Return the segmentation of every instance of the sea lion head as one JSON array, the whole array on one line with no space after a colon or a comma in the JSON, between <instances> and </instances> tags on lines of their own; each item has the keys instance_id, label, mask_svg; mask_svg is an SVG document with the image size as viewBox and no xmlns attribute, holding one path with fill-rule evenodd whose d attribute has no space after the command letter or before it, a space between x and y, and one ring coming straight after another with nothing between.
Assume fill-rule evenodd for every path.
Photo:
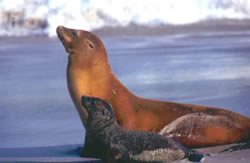
<instances>
[{"instance_id":1,"label":"sea lion head","mask_svg":"<svg viewBox=\"0 0 250 163\"><path fill-rule=\"evenodd\" d=\"M105 48L103 42L98 37L91 33L87 31L67 28L63 26L58 26L56 31L57 31L58 38L59 38L63 45L66 51L69 55L69 64L78 68L82 66L86 67L87 66L91 66L91 64L103 64L104 61L107 61L107 56Z\"/></svg>"},{"instance_id":2,"label":"sea lion head","mask_svg":"<svg viewBox=\"0 0 250 163\"><path fill-rule=\"evenodd\" d=\"M87 110L88 114L87 126L88 125L95 124L101 125L105 126L107 123L108 122L112 122L116 121L116 120L111 104L106 101L106 100L98 98L86 96L82 96L82 103L83 107ZM92 124L89 124L90 123Z\"/></svg>"}]
</instances>

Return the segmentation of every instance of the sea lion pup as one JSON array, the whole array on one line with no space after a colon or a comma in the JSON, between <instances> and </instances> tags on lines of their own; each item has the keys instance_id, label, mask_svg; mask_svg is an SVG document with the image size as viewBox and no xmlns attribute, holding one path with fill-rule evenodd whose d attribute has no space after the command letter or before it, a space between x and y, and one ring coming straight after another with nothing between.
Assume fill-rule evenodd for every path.
<instances>
[{"instance_id":1,"label":"sea lion pup","mask_svg":"<svg viewBox=\"0 0 250 163\"><path fill-rule=\"evenodd\" d=\"M120 126L126 129L135 130L154 131L173 138L179 141L186 146L195 147L217 145L231 143L242 141L248 138L250 131L250 120L249 118L233 112L217 108L179 103L146 99L139 97L130 92L116 77L113 73L108 62L107 54L104 45L100 39L92 33L82 30L71 29L60 26L57 29L58 36L68 53L67 80L69 92L84 125L85 125L88 114L81 104L81 99L82 95L98 97L106 100L112 104L117 120Z\"/></svg>"},{"instance_id":2,"label":"sea lion pup","mask_svg":"<svg viewBox=\"0 0 250 163\"><path fill-rule=\"evenodd\" d=\"M82 99L82 106L86 109L88 113L88 117L86 127L86 133L85 144L83 149L81 155L89 157L97 157L101 158L105 162L138 162L170 162L176 160L182 159L187 157L190 161L200 161L203 156L202 154L192 150L186 148L174 140L152 132L142 131L132 131L124 129L119 126L117 122L111 106L108 102L102 99L93 97L83 96Z\"/></svg>"}]
</instances>

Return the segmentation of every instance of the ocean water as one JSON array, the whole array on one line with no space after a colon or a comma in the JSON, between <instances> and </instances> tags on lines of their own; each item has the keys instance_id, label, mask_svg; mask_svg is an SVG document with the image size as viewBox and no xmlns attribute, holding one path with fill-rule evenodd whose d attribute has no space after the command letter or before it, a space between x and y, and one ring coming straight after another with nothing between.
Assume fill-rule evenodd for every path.
<instances>
[{"instance_id":1,"label":"ocean water","mask_svg":"<svg viewBox=\"0 0 250 163\"><path fill-rule=\"evenodd\" d=\"M108 52L109 61L114 72L124 85L137 95L148 98L204 105L224 108L242 114L246 116L250 116L250 48L250 30L218 31L205 31L201 32L185 32L173 34L149 35L100 35L104 42ZM62 146L74 144L83 144L85 132L75 108L74 107L67 91L66 78L67 55L63 47L57 38L40 37L12 37L12 38L0 38L0 135L1 139L0 148L34 147L55 146Z\"/></svg>"},{"instance_id":2,"label":"ocean water","mask_svg":"<svg viewBox=\"0 0 250 163\"><path fill-rule=\"evenodd\" d=\"M201 22L208 22L212 20L231 19L237 20L248 19L250 18L250 0L185 0L187 1L179 0L135 0L70 0L72 1L64 0L0 0L0 35L9 36L45 35L56 36L55 29L59 24L70 27L91 30L107 26L111 27L124 26L128 26L132 24L151 26L170 25L180 25Z\"/></svg>"}]
</instances>

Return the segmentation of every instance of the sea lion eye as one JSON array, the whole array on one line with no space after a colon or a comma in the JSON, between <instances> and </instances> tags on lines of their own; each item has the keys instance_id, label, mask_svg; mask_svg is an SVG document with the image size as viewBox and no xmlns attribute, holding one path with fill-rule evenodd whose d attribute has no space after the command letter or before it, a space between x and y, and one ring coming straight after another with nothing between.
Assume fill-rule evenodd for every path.
<instances>
[{"instance_id":1,"label":"sea lion eye","mask_svg":"<svg viewBox=\"0 0 250 163\"><path fill-rule=\"evenodd\" d=\"M88 41L88 44L90 48L94 48L94 47L92 43Z\"/></svg>"},{"instance_id":2,"label":"sea lion eye","mask_svg":"<svg viewBox=\"0 0 250 163\"><path fill-rule=\"evenodd\" d=\"M77 38L77 34L74 30L72 33L73 38Z\"/></svg>"}]
</instances>

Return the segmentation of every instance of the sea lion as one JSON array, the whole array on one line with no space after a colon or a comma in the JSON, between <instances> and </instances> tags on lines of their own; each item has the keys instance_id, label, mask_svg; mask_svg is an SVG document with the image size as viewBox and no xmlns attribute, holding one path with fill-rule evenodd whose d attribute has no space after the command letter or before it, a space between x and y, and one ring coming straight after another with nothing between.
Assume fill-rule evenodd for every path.
<instances>
[{"instance_id":1,"label":"sea lion","mask_svg":"<svg viewBox=\"0 0 250 163\"><path fill-rule=\"evenodd\" d=\"M69 53L67 71L67 80L69 92L81 118L84 126L88 115L81 105L81 99L82 95L92 96L105 99L112 104L118 122L124 129L135 130L154 131L172 137L187 146L194 147L208 146L232 143L243 141L249 138L250 132L250 118L244 116L224 109L211 107L165 101L152 100L139 97L130 92L117 78L112 71L108 61L107 53L101 39L89 32L82 30L71 29L60 26L57 29L57 33L67 52Z\"/></svg>"},{"instance_id":2,"label":"sea lion","mask_svg":"<svg viewBox=\"0 0 250 163\"><path fill-rule=\"evenodd\" d=\"M87 109L88 117L86 127L86 131L85 144L83 149L81 155L86 157L96 157L100 158L105 162L149 162L169 162L182 159L187 158L191 161L200 161L203 155L194 150L190 150L174 140L152 132L144 131L133 131L124 129L119 126L117 122L111 106L108 102L102 99L93 97L83 96L82 101L83 108Z\"/></svg>"}]
</instances>

